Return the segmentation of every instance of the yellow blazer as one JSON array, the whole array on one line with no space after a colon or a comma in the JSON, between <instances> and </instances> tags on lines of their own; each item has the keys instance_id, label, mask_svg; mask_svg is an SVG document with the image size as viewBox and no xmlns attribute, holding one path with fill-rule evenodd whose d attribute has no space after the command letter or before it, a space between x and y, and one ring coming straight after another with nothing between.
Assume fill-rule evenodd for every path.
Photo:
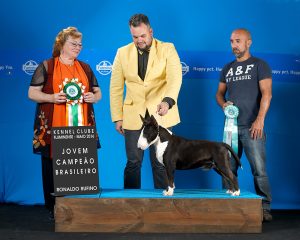
<instances>
[{"instance_id":1,"label":"yellow blazer","mask_svg":"<svg viewBox=\"0 0 300 240\"><path fill-rule=\"evenodd\" d=\"M112 122L123 120L123 128L130 130L137 130L141 128L142 124L139 114L145 117L146 108L148 108L150 114L154 115L160 124L165 127L170 127L178 124L180 120L177 103L177 100L182 81L182 72L180 60L173 44L162 42L156 39L153 39L149 55L147 69L144 81L138 76L138 54L136 46L132 43L118 49L114 62L113 67L110 84L110 102ZM175 100L175 104L164 117L159 117L155 113L157 109L157 105L162 101L164 97L169 97ZM126 84L126 96L124 100L124 87Z\"/></svg>"}]
</instances>

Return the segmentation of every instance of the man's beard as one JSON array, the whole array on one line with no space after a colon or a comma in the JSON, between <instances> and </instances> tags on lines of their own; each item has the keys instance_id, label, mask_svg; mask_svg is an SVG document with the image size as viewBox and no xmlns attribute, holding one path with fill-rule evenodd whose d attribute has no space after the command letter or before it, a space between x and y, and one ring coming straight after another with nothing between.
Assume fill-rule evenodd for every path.
<instances>
[{"instance_id":1,"label":"man's beard","mask_svg":"<svg viewBox=\"0 0 300 240\"><path fill-rule=\"evenodd\" d=\"M232 50L233 54L237 57L235 58L241 58L245 55L246 51L247 50L240 52L242 51L239 51L238 49L234 49ZM237 52L234 50L238 50Z\"/></svg>"},{"instance_id":2,"label":"man's beard","mask_svg":"<svg viewBox=\"0 0 300 240\"><path fill-rule=\"evenodd\" d=\"M145 44L142 44L146 47L142 48L140 47L138 46L140 45L136 44L137 49L141 51L148 51L151 47L153 39L154 38L152 38L149 45L147 45L146 41Z\"/></svg>"},{"instance_id":3,"label":"man's beard","mask_svg":"<svg viewBox=\"0 0 300 240\"><path fill-rule=\"evenodd\" d=\"M137 45L136 47L139 49L137 50L144 51L148 51L149 50L151 46L148 46L146 43L144 48L141 48Z\"/></svg>"}]
</instances>

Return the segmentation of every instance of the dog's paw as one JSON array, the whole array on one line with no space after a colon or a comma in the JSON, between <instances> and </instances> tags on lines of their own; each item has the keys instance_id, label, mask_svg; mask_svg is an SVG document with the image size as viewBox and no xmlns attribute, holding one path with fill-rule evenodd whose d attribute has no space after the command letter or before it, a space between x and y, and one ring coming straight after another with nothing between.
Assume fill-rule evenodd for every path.
<instances>
[{"instance_id":1,"label":"dog's paw","mask_svg":"<svg viewBox=\"0 0 300 240\"><path fill-rule=\"evenodd\" d=\"M231 193L232 196L239 196L240 194L240 189Z\"/></svg>"},{"instance_id":2,"label":"dog's paw","mask_svg":"<svg viewBox=\"0 0 300 240\"><path fill-rule=\"evenodd\" d=\"M168 190L164 190L163 193L164 196L172 196L174 192L174 189L170 187L168 187Z\"/></svg>"},{"instance_id":3,"label":"dog's paw","mask_svg":"<svg viewBox=\"0 0 300 240\"><path fill-rule=\"evenodd\" d=\"M233 191L229 189L225 192L228 194L233 194Z\"/></svg>"}]
</instances>

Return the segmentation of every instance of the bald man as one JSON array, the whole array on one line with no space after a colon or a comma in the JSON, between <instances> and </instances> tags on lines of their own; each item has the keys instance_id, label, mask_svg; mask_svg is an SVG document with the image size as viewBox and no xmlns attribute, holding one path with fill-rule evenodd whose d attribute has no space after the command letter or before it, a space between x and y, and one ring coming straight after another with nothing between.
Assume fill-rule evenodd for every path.
<instances>
[{"instance_id":1,"label":"bald man","mask_svg":"<svg viewBox=\"0 0 300 240\"><path fill-rule=\"evenodd\" d=\"M268 176L266 172L266 148L265 150L266 139L264 129L264 123L266 115L270 105L272 94L272 77L271 70L266 62L258 58L252 56L249 51L252 43L251 33L246 29L237 29L232 32L230 40L232 51L236 59L224 66L220 76L220 80L216 96L216 100L220 107L224 110L226 106L231 105L237 106L239 110L239 115L237 120L238 128L238 154L240 158L244 150L250 165L254 181L256 193L262 197L263 217L263 221L268 222L272 220L272 216L270 212L271 194ZM237 176L237 168L235 161L231 161L232 172ZM223 187L228 189L228 182L223 178Z\"/></svg>"}]
</instances>

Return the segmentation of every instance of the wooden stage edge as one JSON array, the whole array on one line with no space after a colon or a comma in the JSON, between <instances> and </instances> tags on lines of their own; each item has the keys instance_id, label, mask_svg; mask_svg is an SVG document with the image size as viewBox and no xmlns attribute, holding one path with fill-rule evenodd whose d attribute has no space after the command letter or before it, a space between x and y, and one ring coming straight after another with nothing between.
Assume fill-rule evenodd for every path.
<instances>
[{"instance_id":1,"label":"wooden stage edge","mask_svg":"<svg viewBox=\"0 0 300 240\"><path fill-rule=\"evenodd\" d=\"M156 190L152 190L155 194L149 195L150 190L145 194L139 195L139 191L144 192L141 190L135 190L135 192L125 192L129 190L119 190L119 195L115 192L111 195L107 192L95 197L78 196L74 197L60 197L56 198L55 222L55 232L116 232L167 233L261 233L262 229L262 206L261 199L255 195L235 197L230 197L225 193L215 192L211 191L203 197L199 196L202 190L192 190L195 192L187 192L190 190L181 190L182 194L178 193L178 197L176 197L176 190L173 197L163 197Z\"/></svg>"}]
</instances>

